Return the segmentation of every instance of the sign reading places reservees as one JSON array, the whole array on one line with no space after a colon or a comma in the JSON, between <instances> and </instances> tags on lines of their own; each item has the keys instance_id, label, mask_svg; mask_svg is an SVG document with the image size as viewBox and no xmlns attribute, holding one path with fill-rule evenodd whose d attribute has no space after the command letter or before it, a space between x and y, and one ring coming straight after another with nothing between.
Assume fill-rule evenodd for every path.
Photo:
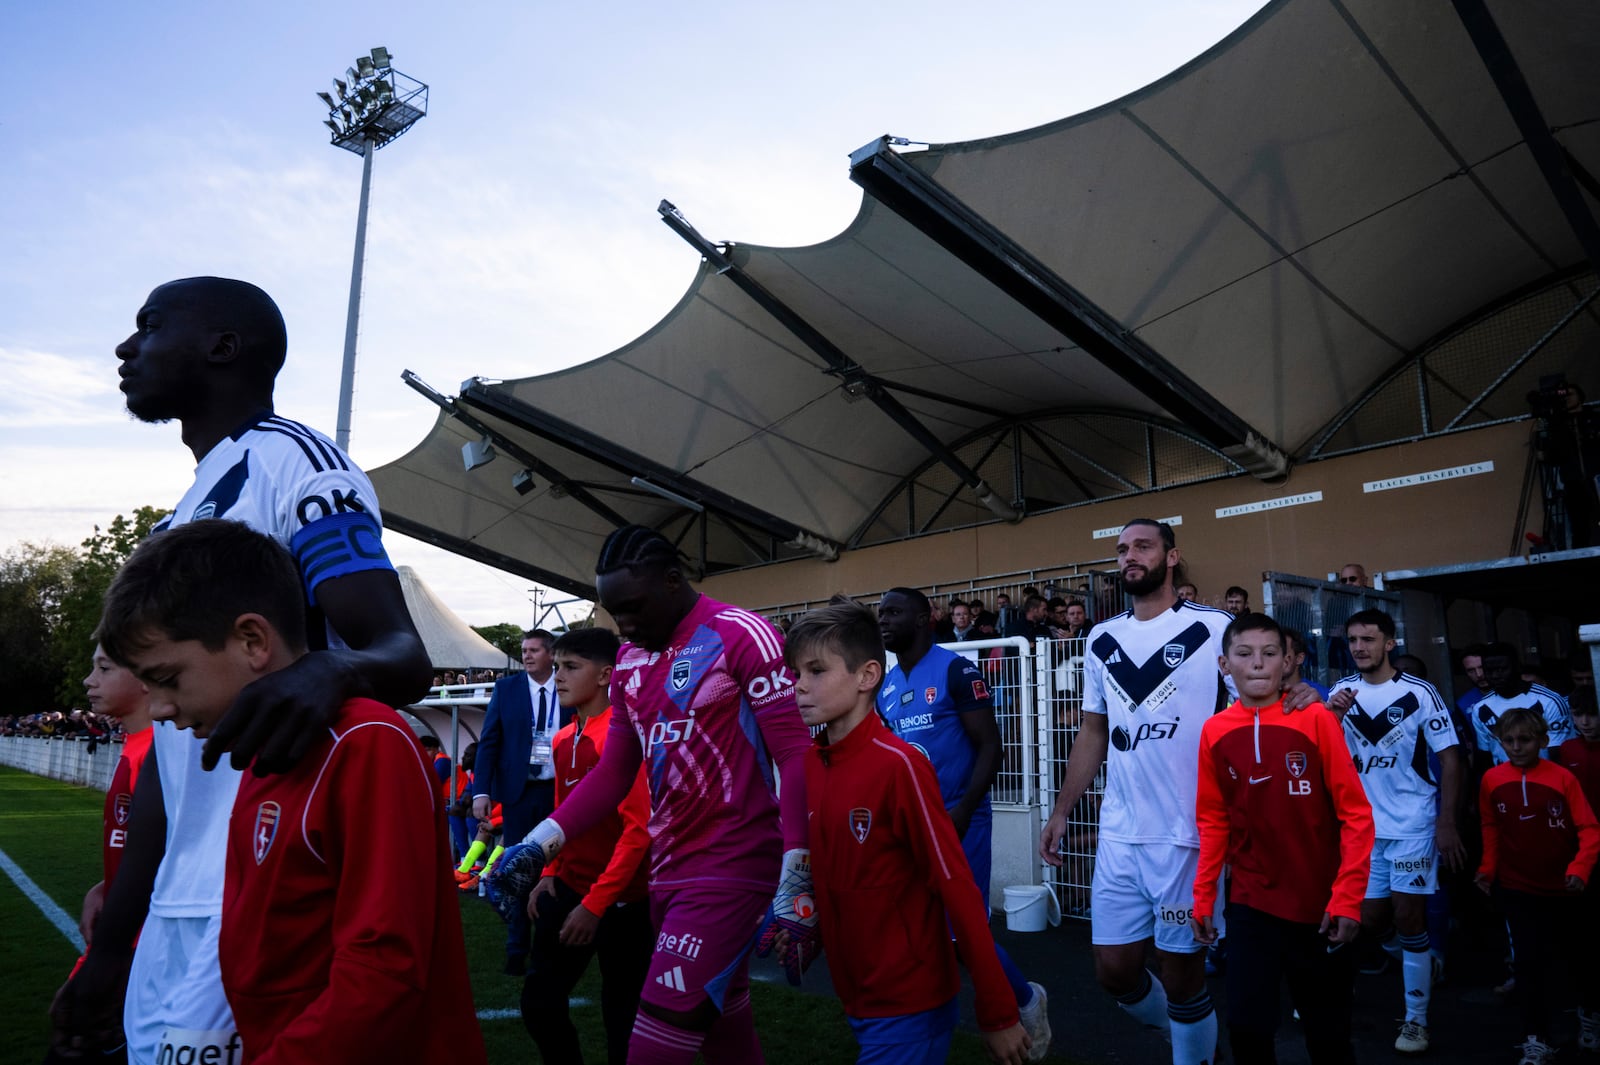
<instances>
[{"instance_id":1,"label":"sign reading places reservees","mask_svg":"<svg viewBox=\"0 0 1600 1065\"><path fill-rule=\"evenodd\" d=\"M1493 461L1483 461L1474 463L1363 483L1363 493L1371 493L1493 472L1495 467Z\"/></svg>"},{"instance_id":2,"label":"sign reading places reservees","mask_svg":"<svg viewBox=\"0 0 1600 1065\"><path fill-rule=\"evenodd\" d=\"M1321 490L1244 504L1220 508L1215 511L1215 515L1218 519L1319 502L1324 498Z\"/></svg>"},{"instance_id":3,"label":"sign reading places reservees","mask_svg":"<svg viewBox=\"0 0 1600 1065\"><path fill-rule=\"evenodd\" d=\"M1092 538L1096 540L1117 537L1122 530L1123 526L1111 527L1093 530ZM1172 517L1159 518L1158 520L1170 526L1181 526L1184 520L1180 514Z\"/></svg>"}]
</instances>

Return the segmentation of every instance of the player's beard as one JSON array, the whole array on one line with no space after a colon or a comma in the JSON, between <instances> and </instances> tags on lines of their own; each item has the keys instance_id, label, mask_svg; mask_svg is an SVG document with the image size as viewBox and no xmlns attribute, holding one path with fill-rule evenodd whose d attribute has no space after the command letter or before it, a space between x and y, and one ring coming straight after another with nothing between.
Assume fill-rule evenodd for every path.
<instances>
[{"instance_id":1,"label":"player's beard","mask_svg":"<svg viewBox=\"0 0 1600 1065\"><path fill-rule=\"evenodd\" d=\"M1124 572L1122 579L1125 590L1130 594L1136 596L1144 596L1156 591L1166 583L1168 575L1168 568L1164 556L1155 566L1147 570L1142 578L1130 579Z\"/></svg>"}]
</instances>

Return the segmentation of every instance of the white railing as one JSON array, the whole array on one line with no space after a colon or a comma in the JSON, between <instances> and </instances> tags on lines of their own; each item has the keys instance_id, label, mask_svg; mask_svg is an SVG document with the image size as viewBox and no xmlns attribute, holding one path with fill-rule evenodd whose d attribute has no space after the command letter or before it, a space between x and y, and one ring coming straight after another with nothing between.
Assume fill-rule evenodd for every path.
<instances>
[{"instance_id":1,"label":"white railing","mask_svg":"<svg viewBox=\"0 0 1600 1065\"><path fill-rule=\"evenodd\" d=\"M101 740L91 746L87 740L8 736L0 738L0 763L38 775L103 791L109 787L121 750L121 743Z\"/></svg>"}]
</instances>

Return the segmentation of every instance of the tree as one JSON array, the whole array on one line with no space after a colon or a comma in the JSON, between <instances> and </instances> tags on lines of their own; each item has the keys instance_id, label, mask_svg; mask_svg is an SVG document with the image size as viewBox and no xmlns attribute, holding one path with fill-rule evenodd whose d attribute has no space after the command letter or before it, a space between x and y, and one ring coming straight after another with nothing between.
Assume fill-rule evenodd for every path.
<instances>
[{"instance_id":1,"label":"tree","mask_svg":"<svg viewBox=\"0 0 1600 1065\"><path fill-rule=\"evenodd\" d=\"M142 505L131 516L117 515L105 530L95 525L92 535L83 542L70 572L68 583L52 633L54 656L59 665L55 680L55 694L63 706L81 699L81 679L88 671L94 645L94 633L99 623L105 594L113 577L130 554L171 511Z\"/></svg>"},{"instance_id":2,"label":"tree","mask_svg":"<svg viewBox=\"0 0 1600 1065\"><path fill-rule=\"evenodd\" d=\"M8 713L27 714L56 708L55 691L63 666L54 637L69 590L77 555L69 548L57 544L24 542L0 555L0 666L14 695Z\"/></svg>"},{"instance_id":3,"label":"tree","mask_svg":"<svg viewBox=\"0 0 1600 1065\"><path fill-rule=\"evenodd\" d=\"M516 624L507 622L484 626L472 626L473 630L486 640L501 650L512 660L520 660L523 628Z\"/></svg>"}]
</instances>

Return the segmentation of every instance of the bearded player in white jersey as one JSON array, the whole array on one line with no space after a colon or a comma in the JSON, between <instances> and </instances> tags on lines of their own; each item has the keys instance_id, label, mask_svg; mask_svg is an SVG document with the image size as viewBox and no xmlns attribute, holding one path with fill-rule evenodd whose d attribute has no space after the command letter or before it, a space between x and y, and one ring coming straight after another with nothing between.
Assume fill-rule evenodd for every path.
<instances>
[{"instance_id":1,"label":"bearded player in white jersey","mask_svg":"<svg viewBox=\"0 0 1600 1065\"><path fill-rule=\"evenodd\" d=\"M57 1049L83 1055L116 1046L126 1029L128 1062L240 1060L238 1040L221 982L217 953L228 822L242 769L281 773L317 741L344 701L361 695L401 707L426 693L430 667L381 541L381 522L370 481L328 438L273 412L274 383L287 351L286 328L277 306L263 290L246 282L203 276L164 284L151 293L136 316L136 331L115 349L128 411L143 422L177 421L197 464L194 484L178 503L168 525L215 517L242 522L281 541L295 555L304 582L313 638L327 633L327 646L246 687L206 742L161 724L136 789L123 864L96 920L94 950L51 1007Z\"/></svg>"},{"instance_id":2,"label":"bearded player in white jersey","mask_svg":"<svg viewBox=\"0 0 1600 1065\"><path fill-rule=\"evenodd\" d=\"M1229 701L1219 666L1222 634L1233 615L1177 596L1181 559L1170 525L1141 517L1124 526L1117 543L1118 568L1134 609L1096 625L1085 638L1083 726L1072 748L1060 793L1041 837L1040 854L1046 862L1059 867L1068 814L1106 761L1107 774L1091 893L1091 933L1097 981L1140 1023L1169 1032L1174 1065L1207 1065L1214 1060L1218 1021L1204 979L1204 949L1189 930L1199 846L1196 816L1200 732L1204 722ZM1303 683L1285 696L1285 709L1301 709L1318 699ZM1154 940L1157 979L1145 968L1146 949Z\"/></svg>"}]
</instances>

